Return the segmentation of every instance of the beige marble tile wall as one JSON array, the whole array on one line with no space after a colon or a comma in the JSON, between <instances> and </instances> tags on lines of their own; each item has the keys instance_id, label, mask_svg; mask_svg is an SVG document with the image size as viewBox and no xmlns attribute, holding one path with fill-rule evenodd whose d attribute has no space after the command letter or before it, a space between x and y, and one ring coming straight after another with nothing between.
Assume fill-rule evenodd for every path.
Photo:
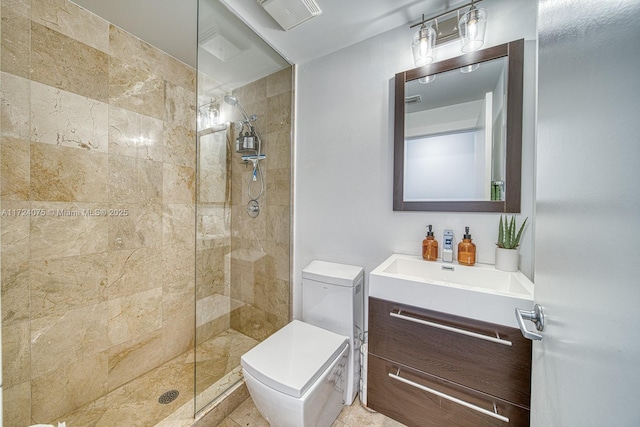
<instances>
[{"instance_id":1,"label":"beige marble tile wall","mask_svg":"<svg viewBox=\"0 0 640 427\"><path fill-rule=\"evenodd\" d=\"M210 128L199 130L198 151L197 209L196 272L196 346L201 345L230 327L229 269L228 256L230 249L230 171L230 163L231 156L228 129L222 129L212 133ZM198 104L204 112L211 106L223 113L228 106L222 100L225 94L221 92L217 97L210 97L209 88L220 87L221 83L201 72L198 75ZM209 373L201 371L208 369L197 362L196 371L198 378L208 377ZM205 382L197 381L197 393L210 385Z\"/></svg>"},{"instance_id":2,"label":"beige marble tile wall","mask_svg":"<svg viewBox=\"0 0 640 427\"><path fill-rule=\"evenodd\" d=\"M229 328L230 324L230 314L228 254L230 250L230 168L229 163L230 153L226 129L211 134L207 129L199 138L198 152L197 225L196 280L196 328L197 346ZM201 73L199 86L203 86L202 81L205 77Z\"/></svg>"},{"instance_id":3,"label":"beige marble tile wall","mask_svg":"<svg viewBox=\"0 0 640 427\"><path fill-rule=\"evenodd\" d=\"M189 349L193 344L194 305L195 179L195 70L66 0L1 0L1 157L0 161L2 322L5 426L22 426L53 420L95 399Z\"/></svg>"},{"instance_id":4,"label":"beige marble tile wall","mask_svg":"<svg viewBox=\"0 0 640 427\"><path fill-rule=\"evenodd\" d=\"M261 211L258 217L252 218L246 213L246 205L250 200L246 186L251 178L251 167L242 162L240 155L235 154L232 159L231 263L231 297L244 303L232 312L231 327L257 340L262 340L289 322L290 305L291 155L292 97L292 69L288 68L233 91L233 96L237 97L249 115L258 114L256 125L263 142L266 158L262 163L266 190L260 201Z\"/></svg>"}]
</instances>

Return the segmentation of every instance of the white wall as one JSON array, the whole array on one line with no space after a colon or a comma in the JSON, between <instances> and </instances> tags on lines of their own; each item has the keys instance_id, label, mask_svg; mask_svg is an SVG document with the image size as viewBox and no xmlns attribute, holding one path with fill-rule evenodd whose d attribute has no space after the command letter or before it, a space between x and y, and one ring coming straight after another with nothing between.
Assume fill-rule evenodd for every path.
<instances>
[{"instance_id":1,"label":"white wall","mask_svg":"<svg viewBox=\"0 0 640 427\"><path fill-rule=\"evenodd\" d=\"M397 212L392 211L393 151L393 80L396 73L413 67L410 43L413 30L407 25L297 67L294 206L294 258L293 297L294 317L300 317L300 294L301 270L314 259L364 266L368 286L368 273L393 252L420 254L427 224L433 224L436 237L441 243L444 228L453 228L457 239L461 238L465 226L469 226L477 249L477 261L483 263L493 263L499 214L479 213ZM489 14L489 28L485 48L525 37L526 58L523 151L522 216L519 223L526 217L533 218L534 128L536 3L528 0L485 0L482 4ZM521 268L528 276L532 273L533 229L532 223L525 231L521 248ZM435 61L460 55L457 42L437 48ZM456 174L454 165L450 174Z\"/></svg>"}]
</instances>

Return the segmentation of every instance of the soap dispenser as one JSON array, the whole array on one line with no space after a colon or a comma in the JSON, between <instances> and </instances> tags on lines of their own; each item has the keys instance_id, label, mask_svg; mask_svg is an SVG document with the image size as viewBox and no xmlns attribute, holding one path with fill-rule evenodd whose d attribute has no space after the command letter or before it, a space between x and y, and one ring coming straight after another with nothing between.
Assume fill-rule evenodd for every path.
<instances>
[{"instance_id":1,"label":"soap dispenser","mask_svg":"<svg viewBox=\"0 0 640 427\"><path fill-rule=\"evenodd\" d=\"M458 263L471 266L475 264L476 258L476 245L472 241L471 236L469 232L469 227L465 227L465 232L463 240L458 244Z\"/></svg>"},{"instance_id":2,"label":"soap dispenser","mask_svg":"<svg viewBox=\"0 0 640 427\"><path fill-rule=\"evenodd\" d=\"M427 235L422 244L422 256L424 260L432 261L436 261L438 256L438 244L437 240L435 240L433 231L432 230L432 225L428 225L428 230Z\"/></svg>"}]
</instances>

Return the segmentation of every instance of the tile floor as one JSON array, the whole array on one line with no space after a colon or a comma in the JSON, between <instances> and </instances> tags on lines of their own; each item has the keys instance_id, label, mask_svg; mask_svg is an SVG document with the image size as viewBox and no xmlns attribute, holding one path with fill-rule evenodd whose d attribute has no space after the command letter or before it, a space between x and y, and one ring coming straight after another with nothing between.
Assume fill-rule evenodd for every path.
<instances>
[{"instance_id":1,"label":"tile floor","mask_svg":"<svg viewBox=\"0 0 640 427\"><path fill-rule=\"evenodd\" d=\"M163 427L185 427L193 424L193 384L194 354L192 350L155 369L133 381L113 391L94 402L56 421L65 421L70 426L97 427L115 426L146 427L150 426ZM201 390L217 381L222 383L226 375L230 382L241 378L237 368L241 355L258 342L233 330L227 330L200 346L196 352L196 360L202 372L209 372L209 375L201 375L196 386ZM402 427L402 424L375 412L369 412L356 400L353 405L345 407L332 427ZM260 415L250 396L235 410L218 425L222 427L270 427L265 419ZM159 405L157 400L160 393L173 388L181 390L177 400L167 405ZM229 384L220 384L226 388Z\"/></svg>"},{"instance_id":2,"label":"tile floor","mask_svg":"<svg viewBox=\"0 0 640 427\"><path fill-rule=\"evenodd\" d=\"M193 424L194 368L194 350L191 350L132 381L112 391L106 395L53 422L66 422L66 426L101 427L125 426L130 427L147 427L157 425L179 427ZM200 374L196 383L199 394L208 387L215 387L219 382L224 391L229 385L224 383L227 376L231 375L228 381L237 381L240 377L239 370L233 368L239 365L241 355L257 344L258 341L230 329L200 345L196 351L197 366L195 367L198 372L207 372L207 376ZM168 404L158 404L158 398L163 392L177 388L180 394L176 400ZM174 415L183 416L180 412L185 412L184 419L170 419ZM219 395L220 390L213 390L215 395Z\"/></svg>"},{"instance_id":3,"label":"tile floor","mask_svg":"<svg viewBox=\"0 0 640 427\"><path fill-rule=\"evenodd\" d=\"M358 399L350 406L346 406L342 411L337 420L333 423L332 427L402 427L404 425L381 414L369 411L359 404ZM270 427L265 419L261 417L251 398L248 398L234 411L217 426L220 427Z\"/></svg>"}]
</instances>

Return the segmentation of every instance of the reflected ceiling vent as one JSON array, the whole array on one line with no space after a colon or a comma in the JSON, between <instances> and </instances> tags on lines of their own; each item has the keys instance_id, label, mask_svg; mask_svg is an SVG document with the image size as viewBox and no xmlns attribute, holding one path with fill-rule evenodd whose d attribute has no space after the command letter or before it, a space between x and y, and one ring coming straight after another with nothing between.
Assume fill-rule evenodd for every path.
<instances>
[{"instance_id":1,"label":"reflected ceiling vent","mask_svg":"<svg viewBox=\"0 0 640 427\"><path fill-rule=\"evenodd\" d=\"M213 55L221 61L226 62L234 58L242 53L243 49L240 48L221 33L215 25L200 34L200 46Z\"/></svg>"},{"instance_id":2,"label":"reflected ceiling vent","mask_svg":"<svg viewBox=\"0 0 640 427\"><path fill-rule=\"evenodd\" d=\"M414 104L421 103L421 95L417 94L419 95L416 95L405 97L405 103L408 104Z\"/></svg>"},{"instance_id":3,"label":"reflected ceiling vent","mask_svg":"<svg viewBox=\"0 0 640 427\"><path fill-rule=\"evenodd\" d=\"M285 31L287 31L312 18L321 14L322 12L314 0L257 0L260 5L268 12Z\"/></svg>"}]
</instances>

